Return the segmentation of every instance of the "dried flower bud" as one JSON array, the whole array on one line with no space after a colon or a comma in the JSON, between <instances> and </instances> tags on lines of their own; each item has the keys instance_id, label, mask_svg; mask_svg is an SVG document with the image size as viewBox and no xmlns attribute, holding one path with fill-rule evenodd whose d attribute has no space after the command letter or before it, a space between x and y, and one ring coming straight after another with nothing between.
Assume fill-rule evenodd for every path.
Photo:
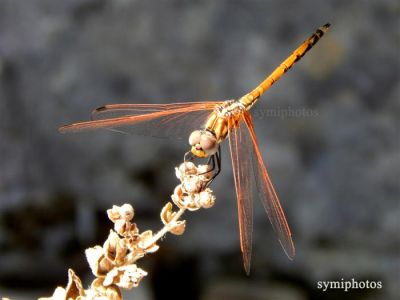
<instances>
[{"instance_id":1,"label":"dried flower bud","mask_svg":"<svg viewBox=\"0 0 400 300\"><path fill-rule=\"evenodd\" d=\"M114 262L118 264L122 263L126 254L128 250L125 240L120 238L117 233L113 232L115 231L110 231L109 237L106 241L103 246L105 257Z\"/></svg>"},{"instance_id":2,"label":"dried flower bud","mask_svg":"<svg viewBox=\"0 0 400 300\"><path fill-rule=\"evenodd\" d=\"M126 289L130 289L138 286L143 277L147 275L147 272L139 268L134 264L133 264L122 268L124 272L120 278L120 281L116 284L119 286Z\"/></svg>"},{"instance_id":3,"label":"dried flower bud","mask_svg":"<svg viewBox=\"0 0 400 300\"><path fill-rule=\"evenodd\" d=\"M201 208L200 204L199 203L199 198L200 198L198 193L194 194L190 194L183 197L183 201L185 208L191 211L195 211Z\"/></svg>"},{"instance_id":4,"label":"dried flower bud","mask_svg":"<svg viewBox=\"0 0 400 300\"><path fill-rule=\"evenodd\" d=\"M108 217L113 223L121 218L120 212L120 208L118 206L114 205L113 206L112 208L107 210L107 213Z\"/></svg>"},{"instance_id":5,"label":"dried flower bud","mask_svg":"<svg viewBox=\"0 0 400 300\"><path fill-rule=\"evenodd\" d=\"M114 229L119 235L124 236L134 234L134 232L136 229L136 225L122 219L118 219L114 224Z\"/></svg>"},{"instance_id":6,"label":"dried flower bud","mask_svg":"<svg viewBox=\"0 0 400 300\"><path fill-rule=\"evenodd\" d=\"M186 225L186 221L184 220L182 221L176 221L171 227L170 232L175 235L182 235L184 233Z\"/></svg>"},{"instance_id":7,"label":"dried flower bud","mask_svg":"<svg viewBox=\"0 0 400 300\"><path fill-rule=\"evenodd\" d=\"M125 204L120 207L119 212L121 216L122 219L128 222L132 220L134 215L134 211L133 207L129 204Z\"/></svg>"},{"instance_id":8,"label":"dried flower bud","mask_svg":"<svg viewBox=\"0 0 400 300\"><path fill-rule=\"evenodd\" d=\"M202 182L198 176L187 176L183 178L182 183L182 187L185 192L190 193L196 193L200 192L203 186L204 186Z\"/></svg>"},{"instance_id":9,"label":"dried flower bud","mask_svg":"<svg viewBox=\"0 0 400 300\"><path fill-rule=\"evenodd\" d=\"M115 223L117 221L122 219L123 220L127 222L132 220L134 213L133 207L129 204L125 204L121 206L120 207L115 205L111 208L113 209L108 209L107 212L108 217L111 221Z\"/></svg>"},{"instance_id":10,"label":"dried flower bud","mask_svg":"<svg viewBox=\"0 0 400 300\"><path fill-rule=\"evenodd\" d=\"M195 194L188 194L183 192L182 187L183 186L179 185L175 188L173 196L171 194L171 198L175 205L182 209L182 208L191 210L195 210L198 209L196 204L195 203L192 199L192 197L193 199Z\"/></svg>"},{"instance_id":11,"label":"dried flower bud","mask_svg":"<svg viewBox=\"0 0 400 300\"><path fill-rule=\"evenodd\" d=\"M212 190L208 188L207 189L199 194L200 195L199 204L204 208L209 208L213 206L215 202L215 197L212 193Z\"/></svg>"},{"instance_id":12,"label":"dried flower bud","mask_svg":"<svg viewBox=\"0 0 400 300\"><path fill-rule=\"evenodd\" d=\"M215 198L211 189L207 188L205 190L198 193L188 193L183 190L182 185L179 185L175 188L174 193L171 197L172 201L180 208L184 208L193 211L197 210L201 208L208 208L212 207L215 201Z\"/></svg>"},{"instance_id":13,"label":"dried flower bud","mask_svg":"<svg viewBox=\"0 0 400 300\"><path fill-rule=\"evenodd\" d=\"M98 272L99 276L103 276L108 273L108 272L114 268L115 264L107 258L104 256L99 260L98 267Z\"/></svg>"},{"instance_id":14,"label":"dried flower bud","mask_svg":"<svg viewBox=\"0 0 400 300\"><path fill-rule=\"evenodd\" d=\"M179 180L180 179L184 176L191 175L197 175L198 173L198 172L197 168L194 163L190 162L185 162L180 165L178 170L176 171L179 172L179 177L177 172L177 176Z\"/></svg>"},{"instance_id":15,"label":"dried flower bud","mask_svg":"<svg viewBox=\"0 0 400 300\"><path fill-rule=\"evenodd\" d=\"M109 257L111 259L109 260L114 260L115 256L116 248L117 248L120 241L120 237L118 235L115 231L110 230L109 236L108 237L103 246L104 251L105 255Z\"/></svg>"},{"instance_id":16,"label":"dried flower bud","mask_svg":"<svg viewBox=\"0 0 400 300\"><path fill-rule=\"evenodd\" d=\"M151 230L147 230L140 235L140 240L138 244L138 247L143 250L147 253L152 253L158 250L159 246L152 242L153 236L153 234Z\"/></svg>"},{"instance_id":17,"label":"dried flower bud","mask_svg":"<svg viewBox=\"0 0 400 300\"><path fill-rule=\"evenodd\" d=\"M172 211L172 206L171 202L168 202L163 208L160 215L162 221L164 225L168 224L173 218L176 214L176 213Z\"/></svg>"},{"instance_id":18,"label":"dried flower bud","mask_svg":"<svg viewBox=\"0 0 400 300\"><path fill-rule=\"evenodd\" d=\"M86 257L93 274L96 276L104 276L109 270L110 269L103 270L105 269L100 268L100 262L104 257L104 253L102 247L98 246L94 246L96 247L89 248L85 250Z\"/></svg>"},{"instance_id":19,"label":"dried flower bud","mask_svg":"<svg viewBox=\"0 0 400 300\"><path fill-rule=\"evenodd\" d=\"M122 266L113 270L109 272L104 280L103 285L107 287L107 286L116 285L123 288L128 289L135 287L137 287L142 278L147 275L147 272L137 267L136 264L131 264L126 266Z\"/></svg>"},{"instance_id":20,"label":"dried flower bud","mask_svg":"<svg viewBox=\"0 0 400 300\"><path fill-rule=\"evenodd\" d=\"M134 234L136 235L131 235L127 238L126 239L126 244L129 250L131 251L135 251L140 240L140 235L138 234Z\"/></svg>"},{"instance_id":21,"label":"dried flower bud","mask_svg":"<svg viewBox=\"0 0 400 300\"><path fill-rule=\"evenodd\" d=\"M75 299L79 297L80 296L85 296L85 291L83 287L82 283L80 279L74 272L71 268L68 271L68 278L69 276L68 284L66 290L65 300L66 299Z\"/></svg>"},{"instance_id":22,"label":"dried flower bud","mask_svg":"<svg viewBox=\"0 0 400 300\"><path fill-rule=\"evenodd\" d=\"M184 208L183 207L181 203L182 198L183 200L183 193L181 185L177 185L174 190L174 194L170 196L172 197L171 198L175 205L176 205L180 208Z\"/></svg>"}]
</instances>

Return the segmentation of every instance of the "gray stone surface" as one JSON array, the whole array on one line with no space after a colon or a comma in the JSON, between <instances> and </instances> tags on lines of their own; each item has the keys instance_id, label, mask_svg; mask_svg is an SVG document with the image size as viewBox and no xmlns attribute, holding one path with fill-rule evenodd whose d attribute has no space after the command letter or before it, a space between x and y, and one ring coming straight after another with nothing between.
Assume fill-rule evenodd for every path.
<instances>
[{"instance_id":1,"label":"gray stone surface","mask_svg":"<svg viewBox=\"0 0 400 300\"><path fill-rule=\"evenodd\" d=\"M24 1L0 0L0 290L20 287L49 289L66 281L68 266L83 274L88 271L83 252L84 247L103 241L109 227L104 210L114 204L128 202L134 204L139 228L159 228L158 213L177 183L173 168L181 161L187 146L184 140L161 140L148 137L121 135L105 131L66 135L59 135L56 128L66 123L88 119L92 108L108 103L167 103L181 101L236 98L251 89L316 28L329 20L333 27L316 47L262 98L254 110L256 129L264 157L293 231L297 254L293 263L287 260L276 241L261 205L255 204L254 248L251 284L234 284L236 289L250 290L237 293L255 299L273 299L260 293L282 294L281 299L337 299L337 294L322 293L316 289L316 281L354 278L360 280L383 280L383 290L350 291L346 299L394 299L399 293L400 248L399 227L400 164L399 117L400 111L399 50L400 6L398 1L233 1L35 0ZM184 237L168 237L159 252L149 259L149 295L160 298L163 281L174 283L173 275L187 281L187 289L174 292L190 298L214 299L221 289L213 279L231 277L247 282L241 267L232 174L225 143L222 173L214 183L218 203L212 209L187 215L188 227ZM224 290L233 281L222 279ZM266 116L278 112L280 116Z\"/></svg>"}]
</instances>

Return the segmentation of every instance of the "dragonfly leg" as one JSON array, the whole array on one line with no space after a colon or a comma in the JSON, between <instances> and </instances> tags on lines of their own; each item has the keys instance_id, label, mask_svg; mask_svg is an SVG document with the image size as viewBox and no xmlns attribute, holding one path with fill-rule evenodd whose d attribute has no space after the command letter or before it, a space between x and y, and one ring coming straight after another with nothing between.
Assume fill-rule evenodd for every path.
<instances>
[{"instance_id":1,"label":"dragonfly leg","mask_svg":"<svg viewBox=\"0 0 400 300\"><path fill-rule=\"evenodd\" d=\"M191 151L189 151L185 153L184 158L184 162L186 163L188 161L192 162L194 160L194 156Z\"/></svg>"},{"instance_id":2,"label":"dragonfly leg","mask_svg":"<svg viewBox=\"0 0 400 300\"><path fill-rule=\"evenodd\" d=\"M211 162L211 169L210 169L206 172L204 173L209 173L214 171L216 168L215 156L213 155L208 159L207 164L208 165L210 165Z\"/></svg>"},{"instance_id":3,"label":"dragonfly leg","mask_svg":"<svg viewBox=\"0 0 400 300\"><path fill-rule=\"evenodd\" d=\"M213 155L210 158L208 164L212 163L212 169L205 173L212 172L213 172L213 174L211 178L207 183L207 186L209 186L214 179L218 176L221 170L221 148L219 147L217 152Z\"/></svg>"},{"instance_id":4,"label":"dragonfly leg","mask_svg":"<svg viewBox=\"0 0 400 300\"><path fill-rule=\"evenodd\" d=\"M216 173L215 173L213 178L216 178L214 177L218 176L222 169L221 164L221 148L219 145L217 153L215 155L216 162L217 166L217 170Z\"/></svg>"},{"instance_id":5,"label":"dragonfly leg","mask_svg":"<svg viewBox=\"0 0 400 300\"><path fill-rule=\"evenodd\" d=\"M203 175L214 172L214 171L216 168L216 164L215 160L214 155L213 155L208 158L210 159L208 159L206 164L210 167L211 165L211 168L204 172L199 174L199 175Z\"/></svg>"},{"instance_id":6,"label":"dragonfly leg","mask_svg":"<svg viewBox=\"0 0 400 300\"><path fill-rule=\"evenodd\" d=\"M208 187L211 183L220 172L221 170L221 149L219 145L218 150L215 154L211 155L207 161L207 165L211 167L212 168L203 173L202 173L198 175L203 175L207 174L212 173L212 175L210 179L207 183ZM196 157L192 154L193 153L189 151L185 153L184 157L184 161L185 163L189 161L193 162Z\"/></svg>"}]
</instances>

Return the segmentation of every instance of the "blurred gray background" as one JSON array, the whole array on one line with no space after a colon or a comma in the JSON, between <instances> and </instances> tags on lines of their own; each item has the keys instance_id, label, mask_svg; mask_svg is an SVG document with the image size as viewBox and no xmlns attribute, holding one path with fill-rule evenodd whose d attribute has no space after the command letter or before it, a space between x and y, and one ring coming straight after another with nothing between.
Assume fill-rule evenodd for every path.
<instances>
[{"instance_id":1,"label":"blurred gray background","mask_svg":"<svg viewBox=\"0 0 400 300\"><path fill-rule=\"evenodd\" d=\"M400 293L400 224L399 77L400 5L398 1L229 1L41 0L0 0L0 295L21 299L50 295L57 285L67 285L67 268L72 268L89 284L91 276L84 254L84 248L104 242L111 225L104 212L114 204L131 203L136 211L135 220L141 230L160 228L159 212L178 182L173 169L179 164L188 148L187 141L124 135L106 131L60 135L56 128L68 123L89 119L91 110L106 103L153 103L236 98L253 88L307 37L327 21L333 23L330 31L299 63L265 94L254 109L256 131L265 160L292 229L297 252L295 260L289 261L279 246L261 204L256 199L252 274L247 278L242 268L232 173L226 143L223 152L223 171L212 185L218 200L212 209L187 214L187 231L182 237L167 236L158 252L141 260L138 264L149 272L139 289L127 295L127 299L163 299L174 294L175 299L279 299L395 299ZM324 293L316 287L319 280L382 280L383 289L330 290Z\"/></svg>"}]
</instances>

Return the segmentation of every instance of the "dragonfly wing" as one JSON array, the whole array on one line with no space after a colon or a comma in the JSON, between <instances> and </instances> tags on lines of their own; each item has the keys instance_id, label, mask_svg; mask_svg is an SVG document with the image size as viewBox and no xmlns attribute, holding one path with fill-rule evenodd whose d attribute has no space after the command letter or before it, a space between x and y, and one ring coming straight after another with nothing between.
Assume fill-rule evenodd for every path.
<instances>
[{"instance_id":1,"label":"dragonfly wing","mask_svg":"<svg viewBox=\"0 0 400 300\"><path fill-rule=\"evenodd\" d=\"M251 139L252 149L252 158L253 168L255 175L257 188L262 202L271 223L280 243L286 254L291 259L293 259L295 255L295 250L291 235L291 232L279 200L268 174L267 170L263 161L262 155L258 146L251 116L248 112L244 112L244 119Z\"/></svg>"},{"instance_id":2,"label":"dragonfly wing","mask_svg":"<svg viewBox=\"0 0 400 300\"><path fill-rule=\"evenodd\" d=\"M250 155L251 155L250 149L251 141L244 124L235 129L235 126L229 126L229 141L232 163L237 200L239 227L241 251L242 251L244 266L247 276L250 272L252 245L253 215L252 182L252 168Z\"/></svg>"},{"instance_id":3,"label":"dragonfly wing","mask_svg":"<svg viewBox=\"0 0 400 300\"><path fill-rule=\"evenodd\" d=\"M222 101L217 102L199 102L166 104L120 104L103 106L95 110L92 114L92 121L81 122L61 127L59 130L61 133L68 132L74 132L86 130L105 129L126 133L160 137L170 137L187 138L192 131L200 128L216 105L222 103Z\"/></svg>"},{"instance_id":4,"label":"dragonfly wing","mask_svg":"<svg viewBox=\"0 0 400 300\"><path fill-rule=\"evenodd\" d=\"M216 105L222 102L220 101L204 101L200 102L173 103L163 104L115 104L105 105L100 107L96 109L92 112L92 120L101 119L106 119L124 116L129 115L134 115L143 114L161 111L172 110L182 108L186 108L196 106L197 108L204 109L208 108L210 104Z\"/></svg>"}]
</instances>

